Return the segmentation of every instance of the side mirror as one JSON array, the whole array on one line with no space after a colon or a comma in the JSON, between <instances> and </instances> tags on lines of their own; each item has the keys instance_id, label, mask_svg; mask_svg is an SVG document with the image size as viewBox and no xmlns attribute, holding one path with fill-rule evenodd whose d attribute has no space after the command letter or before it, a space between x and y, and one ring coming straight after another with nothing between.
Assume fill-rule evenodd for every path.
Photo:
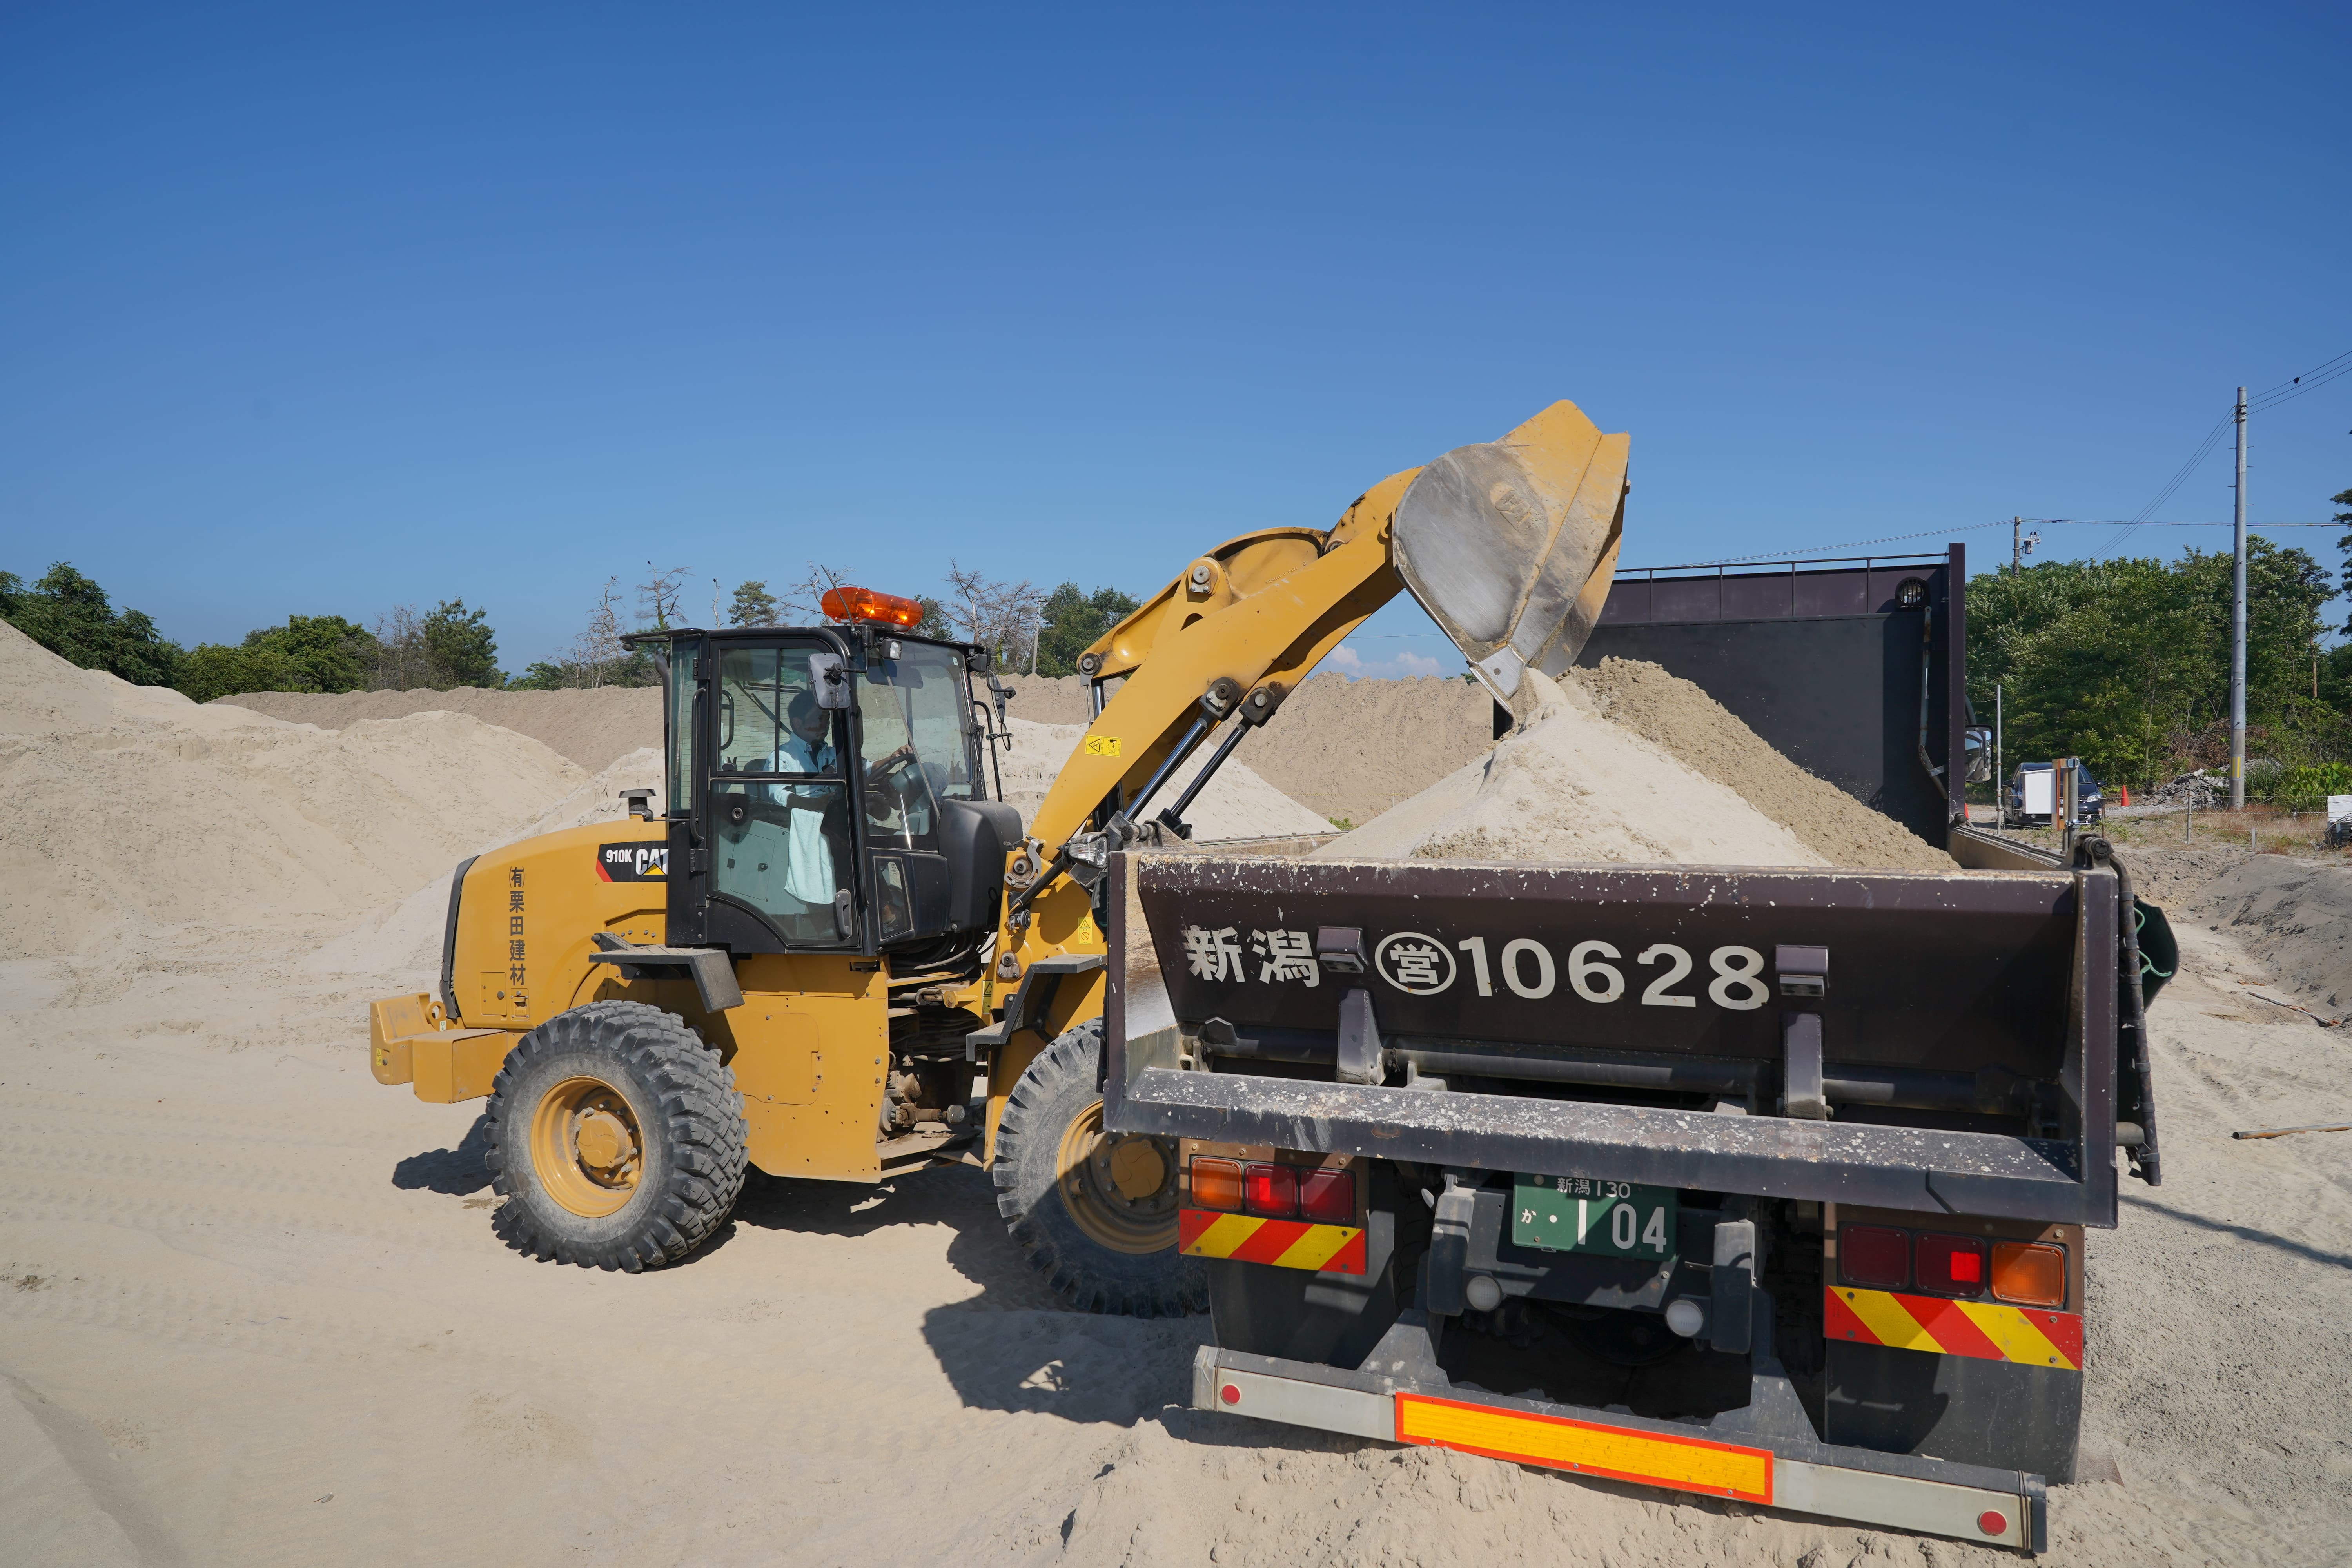
<instances>
[{"instance_id":1,"label":"side mirror","mask_svg":"<svg viewBox=\"0 0 2352 1568\"><path fill-rule=\"evenodd\" d=\"M834 653L819 653L809 656L808 663L814 688L821 709L828 710L847 710L852 704L852 689L841 656Z\"/></svg>"}]
</instances>

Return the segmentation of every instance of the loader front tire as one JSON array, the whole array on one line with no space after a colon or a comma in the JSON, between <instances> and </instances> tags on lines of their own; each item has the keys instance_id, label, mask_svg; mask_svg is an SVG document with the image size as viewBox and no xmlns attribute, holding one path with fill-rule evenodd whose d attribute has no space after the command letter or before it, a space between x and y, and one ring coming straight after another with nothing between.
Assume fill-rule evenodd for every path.
<instances>
[{"instance_id":1,"label":"loader front tire","mask_svg":"<svg viewBox=\"0 0 2352 1568\"><path fill-rule=\"evenodd\" d=\"M1033 1060L1008 1097L997 1133L992 1170L1000 1212L1029 1260L1058 1292L1081 1309L1115 1315L1175 1317L1207 1308L1206 1278L1200 1261L1176 1250L1176 1150L1168 1141L1107 1134L1102 1128L1102 1098L1097 1087L1103 1047L1103 1024L1097 1018L1072 1028Z\"/></svg>"},{"instance_id":2,"label":"loader front tire","mask_svg":"<svg viewBox=\"0 0 2352 1568\"><path fill-rule=\"evenodd\" d=\"M744 1184L747 1129L731 1072L694 1030L676 1016L644 1004L604 1000L563 1013L530 1032L509 1054L495 1079L487 1115L492 1189L504 1198L493 1226L510 1245L541 1259L633 1273L681 1261L723 1224Z\"/></svg>"}]
</instances>

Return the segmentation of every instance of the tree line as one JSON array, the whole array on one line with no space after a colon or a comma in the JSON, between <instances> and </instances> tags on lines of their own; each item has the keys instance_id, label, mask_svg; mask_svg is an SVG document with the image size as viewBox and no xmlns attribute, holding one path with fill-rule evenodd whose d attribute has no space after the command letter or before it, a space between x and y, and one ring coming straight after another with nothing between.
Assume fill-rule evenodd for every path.
<instances>
[{"instance_id":1,"label":"tree line","mask_svg":"<svg viewBox=\"0 0 2352 1568\"><path fill-rule=\"evenodd\" d=\"M2079 755L2101 779L2138 788L2200 769L2225 771L2228 766L2233 559L2229 552L2190 549L2171 563L2147 557L2052 563L1974 577L1969 584L1967 644L1970 698L1980 723L1992 724L2000 688L2006 763ZM2247 748L2250 787L2258 798L2280 800L2352 791L2352 641L2323 647L2322 637L2352 631L2329 623L2326 606L2340 591L2352 595L2352 532L2345 534L2341 577L2305 551L2250 536L2247 572ZM2352 489L2332 499L2352 509ZM2349 510L2335 519L2352 526Z\"/></svg>"},{"instance_id":2,"label":"tree line","mask_svg":"<svg viewBox=\"0 0 2352 1568\"><path fill-rule=\"evenodd\" d=\"M495 637L484 612L453 597L421 614L412 606L396 607L368 627L340 615L289 616L284 625L255 629L236 644L204 643L189 648L161 636L149 615L134 609L116 610L101 585L67 563L59 563L29 584L14 573L0 572L0 618L50 651L82 668L102 669L134 684L175 688L198 701L246 691L341 692L384 688L501 686L506 679L497 667Z\"/></svg>"},{"instance_id":3,"label":"tree line","mask_svg":"<svg viewBox=\"0 0 2352 1568\"><path fill-rule=\"evenodd\" d=\"M413 605L394 606L365 625L341 615L289 615L284 624L255 629L236 643L183 646L162 636L149 615L115 606L101 584L67 563L57 563L34 582L0 570L0 618L62 658L142 685L173 687L199 702L244 692L452 689L556 689L647 685L657 678L649 655L623 646L625 636L695 624L682 606L688 579L685 568L654 568L625 592L617 574L607 581L582 631L556 655L509 677L499 665L497 635L485 611L453 596L422 611ZM1004 584L951 563L941 595L917 596L924 611L919 633L984 645L999 670L1072 675L1079 653L1138 605L1134 597L1109 586L1086 591L1068 582L1042 595L1027 582ZM803 578L773 593L764 579L739 584L721 612L724 625L739 627L822 623L824 592L845 584L842 573L814 565Z\"/></svg>"}]
</instances>

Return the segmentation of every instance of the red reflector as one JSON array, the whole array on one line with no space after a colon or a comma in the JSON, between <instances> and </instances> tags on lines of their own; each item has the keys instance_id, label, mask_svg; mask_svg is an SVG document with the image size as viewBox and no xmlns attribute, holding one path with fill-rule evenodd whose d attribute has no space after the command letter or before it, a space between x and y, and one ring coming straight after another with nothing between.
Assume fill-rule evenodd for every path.
<instances>
[{"instance_id":1,"label":"red reflector","mask_svg":"<svg viewBox=\"0 0 2352 1568\"><path fill-rule=\"evenodd\" d=\"M1223 1403L1229 1405L1236 1405L1240 1402L1241 1394L1237 1386L1228 1384L1222 1387L1220 1395Z\"/></svg>"},{"instance_id":2,"label":"red reflector","mask_svg":"<svg viewBox=\"0 0 2352 1568\"><path fill-rule=\"evenodd\" d=\"M1244 1185L1241 1163L1235 1161L1196 1156L1191 1166L1191 1185L1192 1205L1200 1208L1236 1213L1242 1208Z\"/></svg>"},{"instance_id":3,"label":"red reflector","mask_svg":"<svg viewBox=\"0 0 2352 1568\"><path fill-rule=\"evenodd\" d=\"M1297 1173L1292 1166L1266 1163L1253 1163L1246 1166L1244 1172L1245 1209L1249 1214L1277 1217L1289 1217L1297 1211Z\"/></svg>"},{"instance_id":4,"label":"red reflector","mask_svg":"<svg viewBox=\"0 0 2352 1568\"><path fill-rule=\"evenodd\" d=\"M1895 1289L1907 1284L1910 1246L1907 1233L1896 1228L1863 1226L1843 1226L1838 1232L1838 1261L1840 1279L1845 1284Z\"/></svg>"},{"instance_id":5,"label":"red reflector","mask_svg":"<svg viewBox=\"0 0 2352 1568\"><path fill-rule=\"evenodd\" d=\"M2000 1536L2008 1531L2008 1521L2005 1516L1998 1510L1989 1510L1979 1516L1978 1523L1980 1531L1988 1536Z\"/></svg>"},{"instance_id":6,"label":"red reflector","mask_svg":"<svg viewBox=\"0 0 2352 1568\"><path fill-rule=\"evenodd\" d=\"M924 616L921 605L916 600L844 584L827 591L819 601L823 612L833 620L877 622L908 630L919 625Z\"/></svg>"},{"instance_id":7,"label":"red reflector","mask_svg":"<svg viewBox=\"0 0 2352 1568\"><path fill-rule=\"evenodd\" d=\"M1355 1184L1351 1172L1327 1168L1306 1172L1299 1184L1299 1205L1302 1215L1307 1220L1334 1224L1350 1224L1356 1216Z\"/></svg>"},{"instance_id":8,"label":"red reflector","mask_svg":"<svg viewBox=\"0 0 2352 1568\"><path fill-rule=\"evenodd\" d=\"M1984 1243L1978 1238L1932 1234L1918 1237L1916 1250L1917 1289L1969 1298L1982 1294L1986 1274Z\"/></svg>"}]
</instances>

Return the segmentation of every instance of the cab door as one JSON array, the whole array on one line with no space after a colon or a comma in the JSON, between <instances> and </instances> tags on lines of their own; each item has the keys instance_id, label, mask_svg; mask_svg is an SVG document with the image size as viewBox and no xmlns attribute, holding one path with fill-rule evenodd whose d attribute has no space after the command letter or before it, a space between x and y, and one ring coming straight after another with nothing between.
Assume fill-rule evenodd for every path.
<instances>
[{"instance_id":1,"label":"cab door","mask_svg":"<svg viewBox=\"0 0 2352 1568\"><path fill-rule=\"evenodd\" d=\"M685 916L679 939L725 946L735 952L866 952L868 945L862 914L856 768L847 712L821 707L813 664L840 658L841 649L827 637L812 634L778 638L701 637L690 657L676 644L671 685L673 789L691 788Z\"/></svg>"}]
</instances>

